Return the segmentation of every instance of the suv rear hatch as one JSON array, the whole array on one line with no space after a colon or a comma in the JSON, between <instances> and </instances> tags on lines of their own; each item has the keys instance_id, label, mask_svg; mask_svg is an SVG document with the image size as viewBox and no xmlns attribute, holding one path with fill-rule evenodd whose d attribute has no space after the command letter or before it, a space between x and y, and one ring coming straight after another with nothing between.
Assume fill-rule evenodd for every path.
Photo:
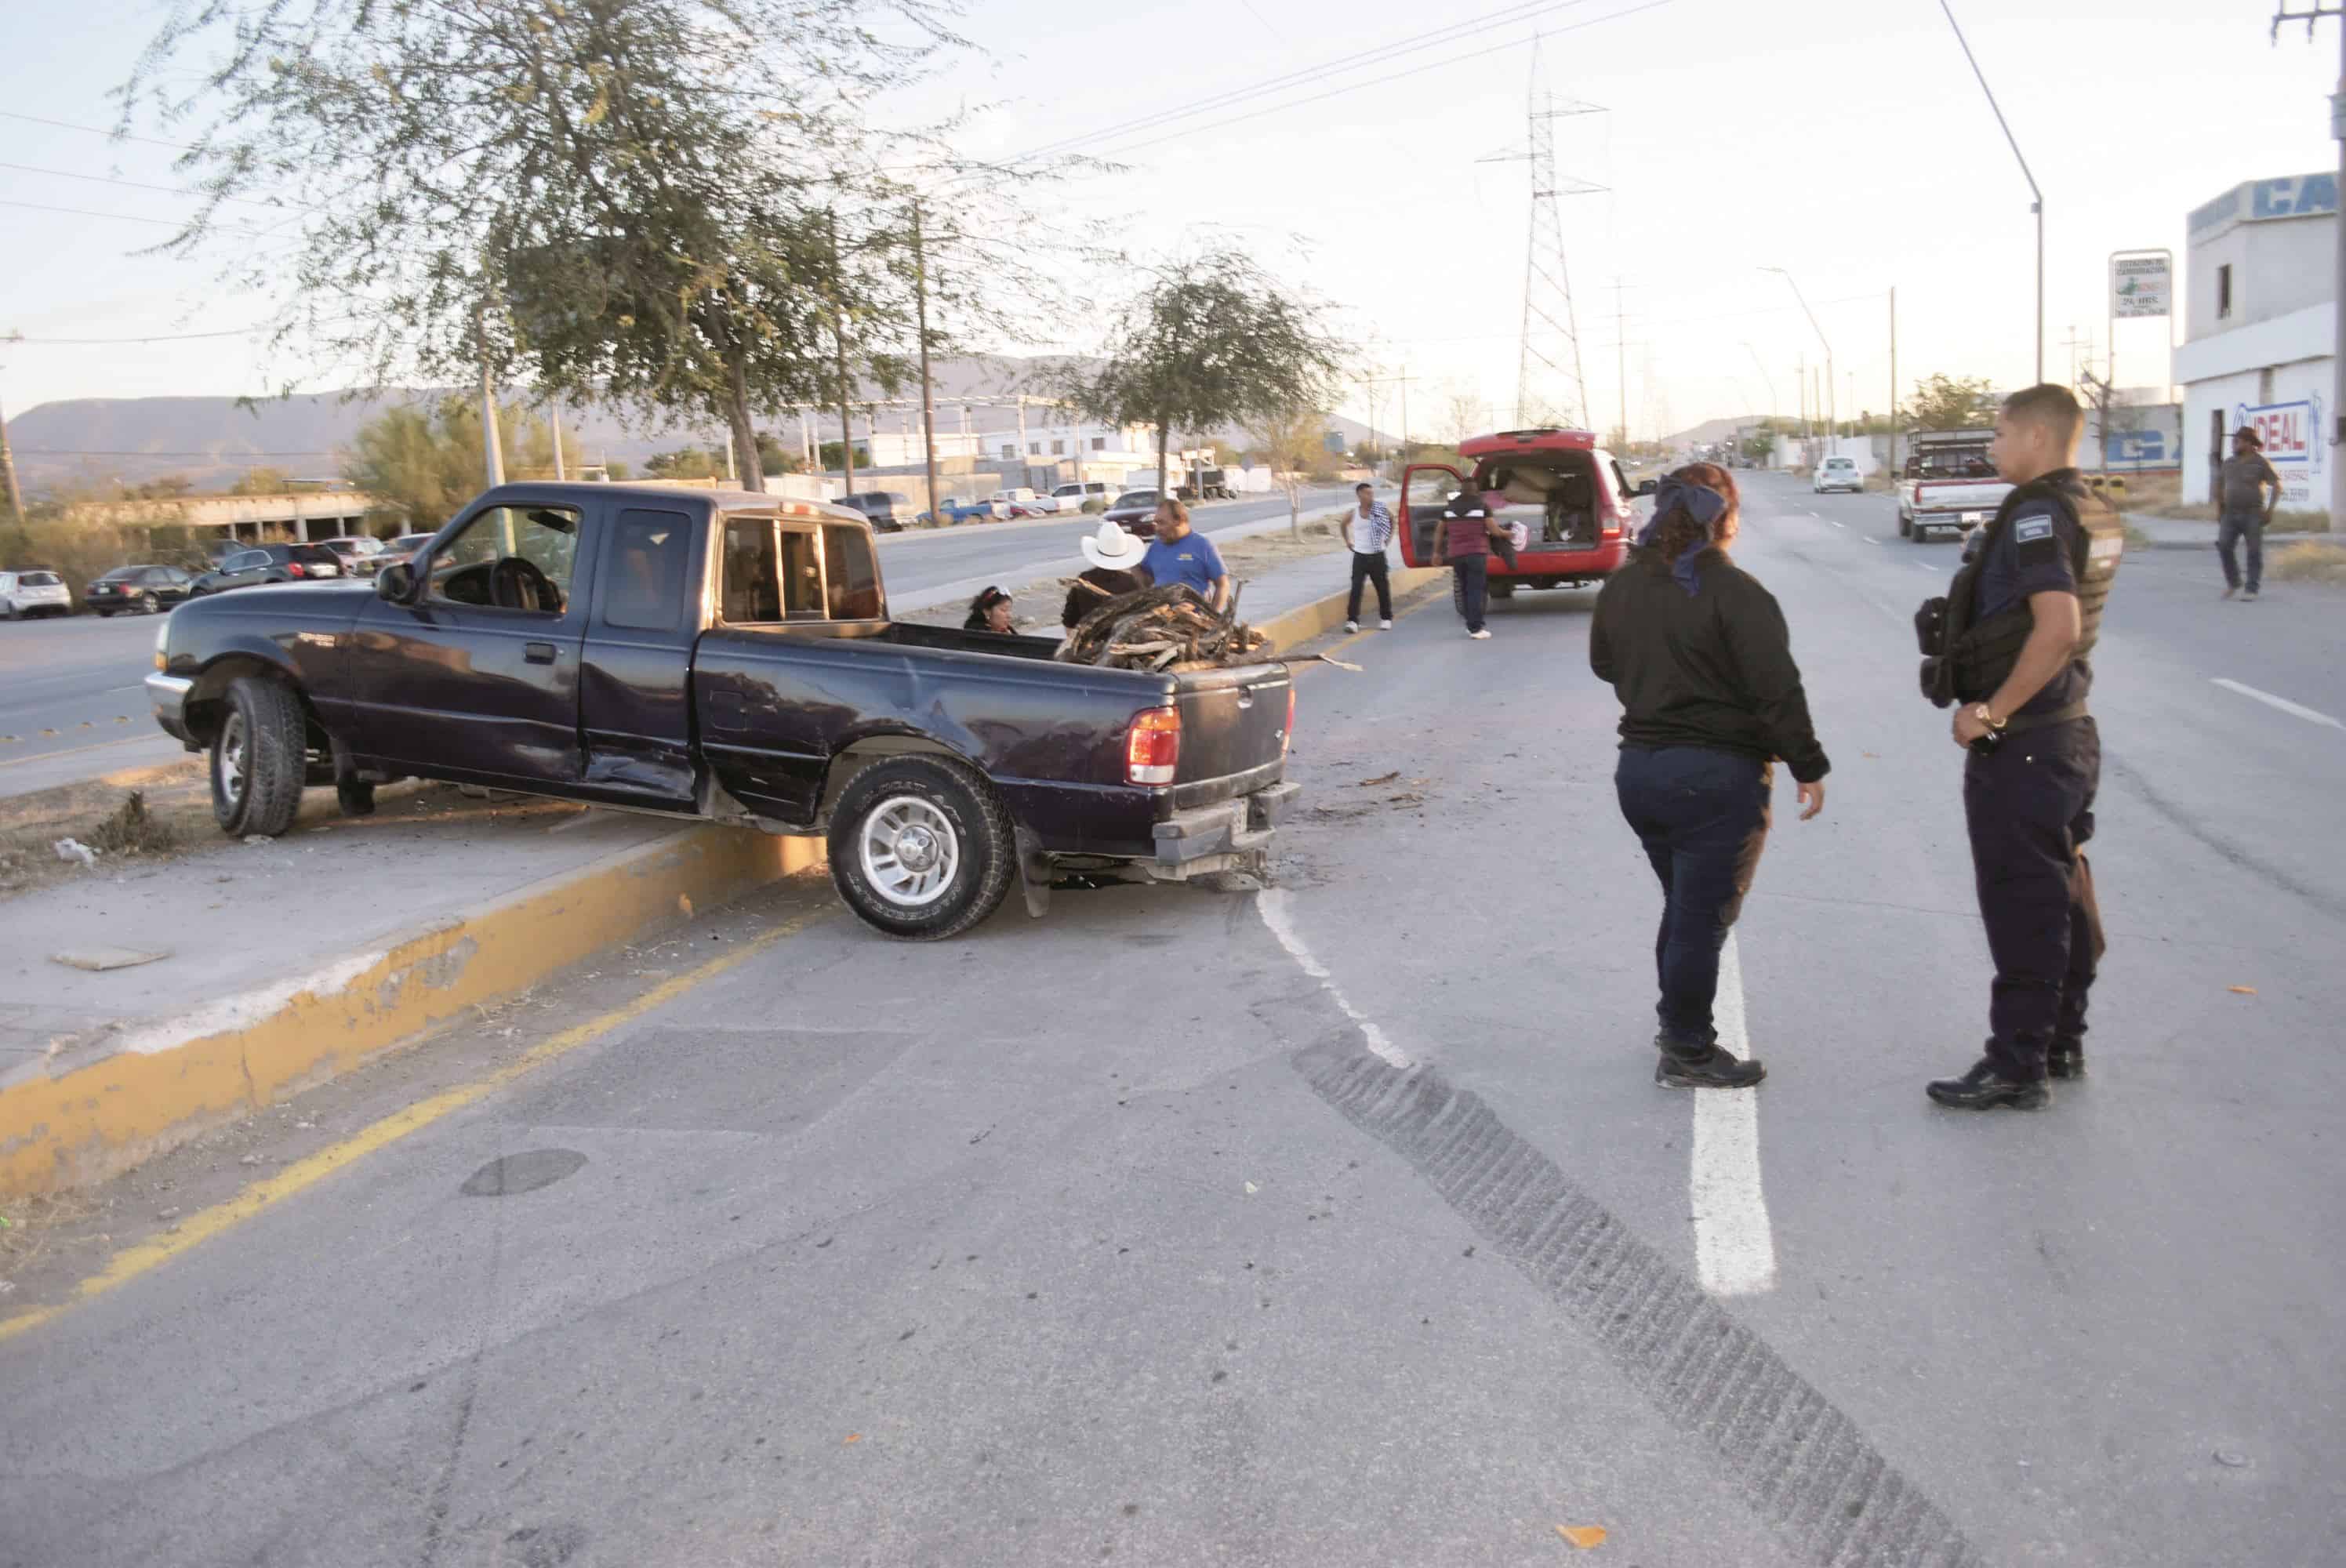
<instances>
[{"instance_id":1,"label":"suv rear hatch","mask_svg":"<svg viewBox=\"0 0 2346 1568\"><path fill-rule=\"evenodd\" d=\"M1280 780L1286 759L1292 687L1290 672L1283 663L1269 663L1185 672L1177 677L1176 705L1181 718L1181 738L1171 798L1176 809L1211 804L1252 792Z\"/></svg>"}]
</instances>

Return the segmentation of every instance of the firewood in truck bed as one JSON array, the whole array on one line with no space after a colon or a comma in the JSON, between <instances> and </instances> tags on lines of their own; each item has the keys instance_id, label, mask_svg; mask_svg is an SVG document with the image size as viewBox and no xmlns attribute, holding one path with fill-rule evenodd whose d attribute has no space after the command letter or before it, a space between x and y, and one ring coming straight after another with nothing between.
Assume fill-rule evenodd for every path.
<instances>
[{"instance_id":1,"label":"firewood in truck bed","mask_svg":"<svg viewBox=\"0 0 2346 1568\"><path fill-rule=\"evenodd\" d=\"M1069 633L1055 657L1062 661L1107 667L1173 672L1243 663L1267 647L1268 637L1236 619L1236 595L1229 610L1218 612L1187 585L1169 585L1111 598L1086 616Z\"/></svg>"}]
</instances>

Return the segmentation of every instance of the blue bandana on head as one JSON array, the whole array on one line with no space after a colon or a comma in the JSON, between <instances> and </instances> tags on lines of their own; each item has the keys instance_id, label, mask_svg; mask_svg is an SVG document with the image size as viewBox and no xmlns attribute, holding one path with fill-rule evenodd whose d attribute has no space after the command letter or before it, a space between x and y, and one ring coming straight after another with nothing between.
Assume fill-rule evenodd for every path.
<instances>
[{"instance_id":1,"label":"blue bandana on head","mask_svg":"<svg viewBox=\"0 0 2346 1568\"><path fill-rule=\"evenodd\" d=\"M1641 549L1657 546L1664 522L1674 510L1685 510L1709 534L1727 512L1729 504L1725 496L1712 488L1688 481L1674 473L1664 478L1656 492L1653 515L1637 541ZM1672 575L1690 597L1697 595L1700 585L1695 561L1702 549L1689 546L1672 564Z\"/></svg>"}]
</instances>

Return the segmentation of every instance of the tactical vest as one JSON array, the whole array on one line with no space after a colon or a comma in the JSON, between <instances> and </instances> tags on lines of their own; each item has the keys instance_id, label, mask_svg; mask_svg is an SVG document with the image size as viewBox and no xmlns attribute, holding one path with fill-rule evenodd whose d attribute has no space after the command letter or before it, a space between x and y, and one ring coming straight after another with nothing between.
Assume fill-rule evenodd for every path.
<instances>
[{"instance_id":1,"label":"tactical vest","mask_svg":"<svg viewBox=\"0 0 2346 1568\"><path fill-rule=\"evenodd\" d=\"M1918 637L1924 657L1920 678L1924 695L1938 707L1984 700L2004 684L2034 627L2034 616L2025 599L1982 619L1977 613L1977 591L1987 560L2024 504L2047 502L2075 524L2070 565L2080 609L2080 634L2071 659L2085 660L2097 643L2099 620L2123 553L2125 530L2118 514L2086 487L2076 469L2064 468L2014 488L1984 530L1976 554L1958 571L1947 596L1926 601L1915 616Z\"/></svg>"}]
</instances>

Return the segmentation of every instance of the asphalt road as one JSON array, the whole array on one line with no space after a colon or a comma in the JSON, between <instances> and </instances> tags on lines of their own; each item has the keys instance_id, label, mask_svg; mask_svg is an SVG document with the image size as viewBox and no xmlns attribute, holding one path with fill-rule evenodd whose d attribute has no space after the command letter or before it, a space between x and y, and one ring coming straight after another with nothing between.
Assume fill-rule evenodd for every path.
<instances>
[{"instance_id":1,"label":"asphalt road","mask_svg":"<svg viewBox=\"0 0 2346 1568\"><path fill-rule=\"evenodd\" d=\"M170 762L184 753L152 724L143 687L158 623L151 617L118 616L110 619L85 616L0 625L0 797L146 764ZM969 596L991 581L1010 587L1054 571L1082 569L1078 542L1098 527L1096 519L1029 523L889 535L881 540L883 574L892 600L932 605L939 594ZM1197 509L1195 521L1209 535L1241 535L1282 523L1289 514L1284 497L1212 504ZM1343 490L1308 491L1306 504L1318 512L1343 504Z\"/></svg>"},{"instance_id":2,"label":"asphalt road","mask_svg":"<svg viewBox=\"0 0 2346 1568\"><path fill-rule=\"evenodd\" d=\"M1901 544L1880 498L1825 499L1756 478L1739 556L1783 602L1834 768L1821 820L1793 822L1790 785L1735 946L1739 1032L1772 1071L1756 1094L1670 1094L1650 1082L1651 880L1611 800L1613 701L1585 668L1587 594L1519 596L1471 643L1442 598L1304 674L1296 769L1306 791L1269 895L1130 888L1062 896L1040 923L1014 910L955 943L892 945L836 915L0 1349L0 1563L1543 1563L1573 1554L1556 1527L1603 1527L1598 1560L1626 1564L2315 1563L2336 1561L2346 1255L2336 1224L2346 907L2334 594L2277 585L2260 606L2223 605L2199 556L2145 555L2119 580L2094 692L2108 756L2095 861L2111 934L2085 1081L2039 1115L1942 1112L1921 1088L1976 1054L1987 990L1946 719L1914 695L1909 614L1956 551ZM399 1071L464 1073L561 1029L620 978L607 974L503 1026L416 1053ZM249 1135L264 1166L421 1090L385 1084L305 1102ZM719 952L821 890L785 893L693 939ZM140 1202L209 1202L193 1156L167 1161Z\"/></svg>"}]
</instances>

